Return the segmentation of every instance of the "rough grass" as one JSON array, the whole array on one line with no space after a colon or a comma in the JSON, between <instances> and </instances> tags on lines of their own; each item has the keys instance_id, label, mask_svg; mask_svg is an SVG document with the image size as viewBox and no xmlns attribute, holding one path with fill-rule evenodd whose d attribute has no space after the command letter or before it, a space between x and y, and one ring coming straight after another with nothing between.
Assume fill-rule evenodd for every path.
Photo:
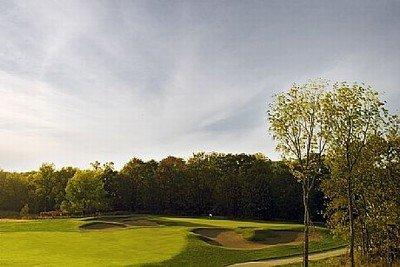
<instances>
[{"instance_id":1,"label":"rough grass","mask_svg":"<svg viewBox=\"0 0 400 267\"><path fill-rule=\"evenodd\" d=\"M78 219L50 219L23 221L0 220L0 265L28 266L37 265L58 266L100 266L127 265L136 266L141 265L156 266L164 265L173 266L224 266L234 263L300 254L302 244L280 245L258 250L236 250L208 244L202 237L191 232L194 228L203 227L219 227L250 234L254 229L275 230L288 230L299 229L301 225L281 223L249 222L226 220L214 220L198 218L186 218L151 216L122 216L116 217L91 218L86 220ZM339 240L334 239L326 230L320 229L322 238L318 241L311 241L310 251L319 251L337 247L344 244ZM123 223L127 227L108 230L82 230L79 226L100 221L119 224ZM145 223L151 222L151 226L141 226L127 223L131 221Z\"/></svg>"}]
</instances>

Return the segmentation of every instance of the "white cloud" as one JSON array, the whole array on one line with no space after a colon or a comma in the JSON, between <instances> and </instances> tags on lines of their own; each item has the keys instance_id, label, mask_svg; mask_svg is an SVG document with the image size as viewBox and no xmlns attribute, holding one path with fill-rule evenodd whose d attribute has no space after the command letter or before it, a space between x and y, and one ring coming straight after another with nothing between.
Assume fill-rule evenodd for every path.
<instances>
[{"instance_id":1,"label":"white cloud","mask_svg":"<svg viewBox=\"0 0 400 267\"><path fill-rule=\"evenodd\" d=\"M0 10L0 86L0 167L17 170L36 168L41 162L52 161L59 165L76 165L84 168L93 160L114 161L119 167L132 156L159 159L169 154L185 157L198 150L232 152L265 152L269 157L277 158L273 143L267 132L265 118L266 100L270 101L274 92L285 90L290 84L317 77L364 80L386 90L391 107L398 108L399 94L400 37L398 31L400 22L397 3L390 9L356 3L331 5L303 3L299 5L259 2L247 3L236 1L225 4L206 2L163 2L141 1L127 2L57 1L7 2Z\"/></svg>"}]
</instances>

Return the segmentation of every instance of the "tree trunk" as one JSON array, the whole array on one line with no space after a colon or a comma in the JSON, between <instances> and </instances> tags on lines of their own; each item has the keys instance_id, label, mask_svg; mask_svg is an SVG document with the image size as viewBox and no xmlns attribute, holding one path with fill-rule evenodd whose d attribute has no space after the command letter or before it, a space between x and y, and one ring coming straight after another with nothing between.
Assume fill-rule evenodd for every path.
<instances>
[{"instance_id":1,"label":"tree trunk","mask_svg":"<svg viewBox=\"0 0 400 267\"><path fill-rule=\"evenodd\" d=\"M356 266L355 265L354 256L354 239L355 234L354 229L354 219L353 215L354 211L353 202L353 195L350 178L349 177L348 186L348 207L350 226L350 262L352 267Z\"/></svg>"},{"instance_id":2,"label":"tree trunk","mask_svg":"<svg viewBox=\"0 0 400 267\"><path fill-rule=\"evenodd\" d=\"M303 194L304 214L304 237L303 256L303 265L304 267L308 267L308 262L309 242L309 222L308 195L308 190L307 186L304 182L303 187Z\"/></svg>"}]
</instances>

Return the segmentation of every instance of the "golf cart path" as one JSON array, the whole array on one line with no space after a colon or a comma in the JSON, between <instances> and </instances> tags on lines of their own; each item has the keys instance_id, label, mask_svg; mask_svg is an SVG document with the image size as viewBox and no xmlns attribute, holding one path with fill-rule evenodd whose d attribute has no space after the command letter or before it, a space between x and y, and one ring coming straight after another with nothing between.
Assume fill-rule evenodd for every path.
<instances>
[{"instance_id":1,"label":"golf cart path","mask_svg":"<svg viewBox=\"0 0 400 267\"><path fill-rule=\"evenodd\" d=\"M286 258L274 259L262 261L259 261L240 263L229 266L242 267L257 267L276 266L290 264L301 263L303 259L301 254L300 256L295 256ZM349 249L345 248L340 248L342 249L337 249L319 253L314 253L309 255L309 260L312 261L325 259L327 258L339 256L347 253Z\"/></svg>"}]
</instances>

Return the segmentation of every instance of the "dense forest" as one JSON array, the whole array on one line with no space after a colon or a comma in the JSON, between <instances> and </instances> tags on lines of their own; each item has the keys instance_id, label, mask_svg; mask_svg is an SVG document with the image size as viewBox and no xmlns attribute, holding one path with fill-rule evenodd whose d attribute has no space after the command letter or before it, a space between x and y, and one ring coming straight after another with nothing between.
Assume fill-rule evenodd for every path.
<instances>
[{"instance_id":1,"label":"dense forest","mask_svg":"<svg viewBox=\"0 0 400 267\"><path fill-rule=\"evenodd\" d=\"M153 160L145 162L137 158L131 160L118 172L111 162L102 165L98 162L92 163L90 169L85 170L69 167L58 169L52 164L44 164L36 171L21 173L0 172L0 210L30 214L35 214L58 210L70 215L91 214L98 212L126 212L189 215L209 215L259 219L302 220L301 185L291 174L288 168L283 162L270 160L261 154L248 155L242 154L197 153L187 160L170 156L158 162ZM323 194L319 191L313 194L311 202L313 206L313 220L322 221Z\"/></svg>"}]
</instances>

